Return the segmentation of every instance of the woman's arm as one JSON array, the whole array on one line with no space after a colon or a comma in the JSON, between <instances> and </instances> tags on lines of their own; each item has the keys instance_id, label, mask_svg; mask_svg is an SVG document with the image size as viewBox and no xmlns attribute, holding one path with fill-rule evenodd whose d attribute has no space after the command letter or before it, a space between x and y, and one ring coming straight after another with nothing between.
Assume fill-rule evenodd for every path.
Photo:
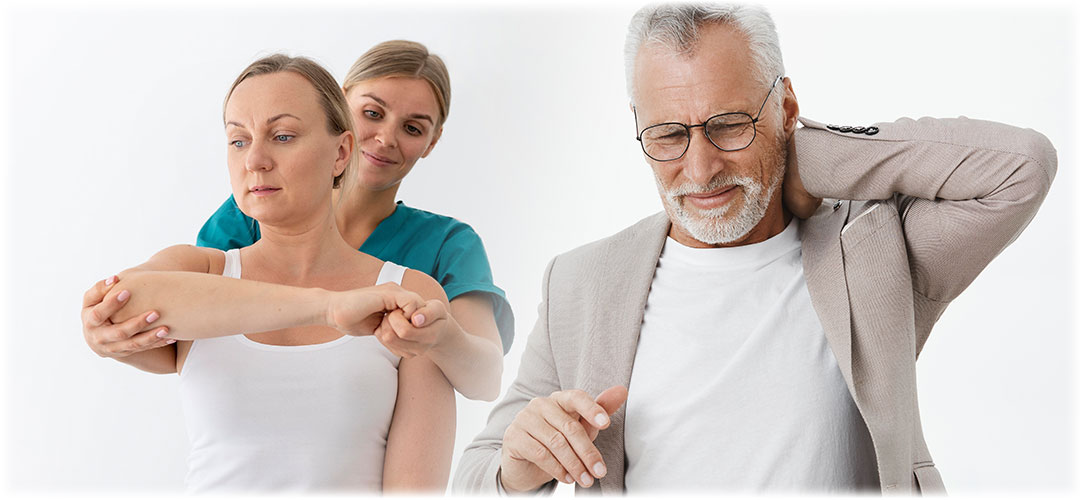
<instances>
[{"instance_id":1,"label":"woman's arm","mask_svg":"<svg viewBox=\"0 0 1080 500\"><path fill-rule=\"evenodd\" d=\"M494 317L493 306L489 297L481 293L469 293L457 297L450 302L450 314L448 318L448 328L454 330L445 343L433 347L428 355L441 369L457 390L465 397L472 400L495 401L500 393L503 367L503 355L501 341Z\"/></svg>"},{"instance_id":2,"label":"woman's arm","mask_svg":"<svg viewBox=\"0 0 1080 500\"><path fill-rule=\"evenodd\" d=\"M220 275L223 262L219 251L183 245L161 252L194 261L202 257L201 263L175 266L141 266L121 273L119 282L107 293L103 303L113 303L126 291L129 295L124 305L110 318L115 322L125 322L153 305L160 316L159 322L169 324L168 339L191 340L234 334L238 332L255 333L308 325L330 326L352 335L372 334L382 321L384 312L401 309L407 312L402 318L408 318L423 302L419 295L392 284L338 292L315 288L302 288L258 281L229 278Z\"/></svg>"},{"instance_id":3,"label":"woman's arm","mask_svg":"<svg viewBox=\"0 0 1080 500\"><path fill-rule=\"evenodd\" d=\"M425 274L411 270L405 273L402 285L428 299L425 306L410 316L412 322L390 316L388 324L374 333L391 352L404 358L425 355L437 365L455 388L469 399L491 401L497 398L500 388L503 362L501 344L490 300L481 294L467 294L457 297L447 308L446 296L439 284Z\"/></svg>"},{"instance_id":4,"label":"woman's arm","mask_svg":"<svg viewBox=\"0 0 1080 500\"><path fill-rule=\"evenodd\" d=\"M155 324L159 317L156 311L147 311L119 324L114 324L109 318L124 305L129 295L118 295L110 302L102 302L108 291L116 285L117 276L98 281L85 293L81 315L85 342L99 356L114 359L151 373L163 374L176 372L176 355L175 340L158 337L158 332L167 332L167 327Z\"/></svg>"},{"instance_id":5,"label":"woman's arm","mask_svg":"<svg viewBox=\"0 0 1080 500\"><path fill-rule=\"evenodd\" d=\"M454 390L438 367L427 357L419 356L401 360L399 367L397 400L387 442L383 473L383 488L385 492L429 492L442 494L447 486L452 456L456 425Z\"/></svg>"},{"instance_id":6,"label":"woman's arm","mask_svg":"<svg viewBox=\"0 0 1080 500\"><path fill-rule=\"evenodd\" d=\"M148 372L162 374L176 372L176 352L175 340L160 337L159 333L169 331L158 310L147 307L139 301L142 309L129 308L121 316L127 320L121 321L116 313L129 305L132 292L125 284L121 288L118 275L96 283L85 294L81 313L85 340L90 348L100 356L112 358ZM213 251L181 245L167 248L157 253L144 263L124 273L164 270L174 270L200 272L209 272L215 263Z\"/></svg>"}]
</instances>

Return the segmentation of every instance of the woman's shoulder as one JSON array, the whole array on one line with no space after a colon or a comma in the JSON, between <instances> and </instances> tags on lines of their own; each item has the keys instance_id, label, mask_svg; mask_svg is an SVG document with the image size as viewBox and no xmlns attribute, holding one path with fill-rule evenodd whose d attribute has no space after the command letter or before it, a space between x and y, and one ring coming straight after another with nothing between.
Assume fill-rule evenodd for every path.
<instances>
[{"instance_id":1,"label":"woman's shoulder","mask_svg":"<svg viewBox=\"0 0 1080 500\"><path fill-rule=\"evenodd\" d=\"M145 263L138 267L148 270L161 270L199 272L211 274L221 274L225 264L225 252L212 248L208 248L185 244L178 244L166 248L156 253Z\"/></svg>"}]
</instances>

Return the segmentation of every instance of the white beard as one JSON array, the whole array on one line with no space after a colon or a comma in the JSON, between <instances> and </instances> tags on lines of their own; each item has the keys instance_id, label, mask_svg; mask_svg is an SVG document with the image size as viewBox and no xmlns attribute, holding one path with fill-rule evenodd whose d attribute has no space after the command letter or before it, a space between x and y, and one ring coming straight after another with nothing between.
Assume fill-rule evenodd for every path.
<instances>
[{"instance_id":1,"label":"white beard","mask_svg":"<svg viewBox=\"0 0 1080 500\"><path fill-rule=\"evenodd\" d=\"M690 183L671 189L666 188L657 176L656 180L657 186L664 200L673 223L686 231L694 238L703 243L713 245L730 243L741 239L755 227L763 218L773 197L782 183L785 159L781 153L772 158L776 163L773 179L770 185L766 188L759 182L752 178L744 176L720 175L711 179L707 185L697 185ZM714 191L726 185L736 185L740 187L743 198L741 209L732 216L725 217L734 200L720 207L703 211L695 210L693 214L685 207L685 195L695 193L705 193Z\"/></svg>"}]
</instances>

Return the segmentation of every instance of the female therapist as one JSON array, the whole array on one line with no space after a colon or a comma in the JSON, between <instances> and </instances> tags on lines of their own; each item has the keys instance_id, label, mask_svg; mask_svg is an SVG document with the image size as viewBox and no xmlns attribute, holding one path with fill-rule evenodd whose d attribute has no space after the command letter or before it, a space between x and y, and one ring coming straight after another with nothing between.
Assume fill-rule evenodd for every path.
<instances>
[{"instance_id":1,"label":"female therapist","mask_svg":"<svg viewBox=\"0 0 1080 500\"><path fill-rule=\"evenodd\" d=\"M502 369L502 355L509 350L514 336L513 314L502 290L495 286L481 239L468 225L448 217L413 208L395 200L400 183L419 159L429 155L438 141L450 108L450 79L443 61L419 43L399 40L380 43L361 56L347 74L343 88L355 122L359 157L358 174L346 189L335 190L336 221L341 234L351 246L380 259L393 262L435 277L451 301L447 318L451 325L437 338L408 331L387 330L378 337L395 355L427 355L443 372L456 389L467 398L492 401L499 395ZM258 222L244 214L231 196L204 225L196 240L199 246L228 250L253 244L262 237ZM116 346L117 350L99 354L116 357L148 347L156 347L152 335L132 336L135 341ZM104 336L107 329L115 326L83 322L87 338ZM135 333L134 325L125 330ZM110 332L110 339L121 335Z\"/></svg>"}]
</instances>

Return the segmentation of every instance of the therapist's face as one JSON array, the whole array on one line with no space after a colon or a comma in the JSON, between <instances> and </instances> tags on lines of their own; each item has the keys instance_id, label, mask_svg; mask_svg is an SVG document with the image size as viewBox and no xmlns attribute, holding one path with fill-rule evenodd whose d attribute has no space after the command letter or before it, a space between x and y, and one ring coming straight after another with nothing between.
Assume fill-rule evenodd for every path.
<instances>
[{"instance_id":1,"label":"therapist's face","mask_svg":"<svg viewBox=\"0 0 1080 500\"><path fill-rule=\"evenodd\" d=\"M361 188L373 191L380 191L396 186L411 170L417 161L430 153L441 134L441 126L436 126L439 119L439 107L433 91L428 82L422 79L403 77L383 77L359 82L350 88L346 95L354 119L359 149L357 181Z\"/></svg>"},{"instance_id":2,"label":"therapist's face","mask_svg":"<svg viewBox=\"0 0 1080 500\"><path fill-rule=\"evenodd\" d=\"M637 128L641 131L650 126L669 122L696 125L722 113L743 112L755 117L764 99L769 96L756 125L756 138L748 127L746 137L754 137L748 148L736 151L723 151L712 145L701 127L691 129L688 148L680 159L660 162L645 156L653 170L664 205L672 222L672 237L681 243L691 246L732 245L762 240L762 230L755 230L761 220L783 216L779 187L783 177L786 148L785 120L777 118L776 107L785 89L785 82L777 84L771 94L753 76L750 55L744 38L733 29L721 24L702 27L698 44L689 57L665 47L643 46L637 56L634 75ZM669 139L670 135L658 136L656 143Z\"/></svg>"},{"instance_id":3,"label":"therapist's face","mask_svg":"<svg viewBox=\"0 0 1080 500\"><path fill-rule=\"evenodd\" d=\"M269 226L309 225L313 219L323 217L330 211L333 177L344 171L352 150L352 135L349 131L339 135L331 134L316 90L306 78L292 71L248 77L235 88L225 108L228 165L235 200L244 213Z\"/></svg>"}]
</instances>

